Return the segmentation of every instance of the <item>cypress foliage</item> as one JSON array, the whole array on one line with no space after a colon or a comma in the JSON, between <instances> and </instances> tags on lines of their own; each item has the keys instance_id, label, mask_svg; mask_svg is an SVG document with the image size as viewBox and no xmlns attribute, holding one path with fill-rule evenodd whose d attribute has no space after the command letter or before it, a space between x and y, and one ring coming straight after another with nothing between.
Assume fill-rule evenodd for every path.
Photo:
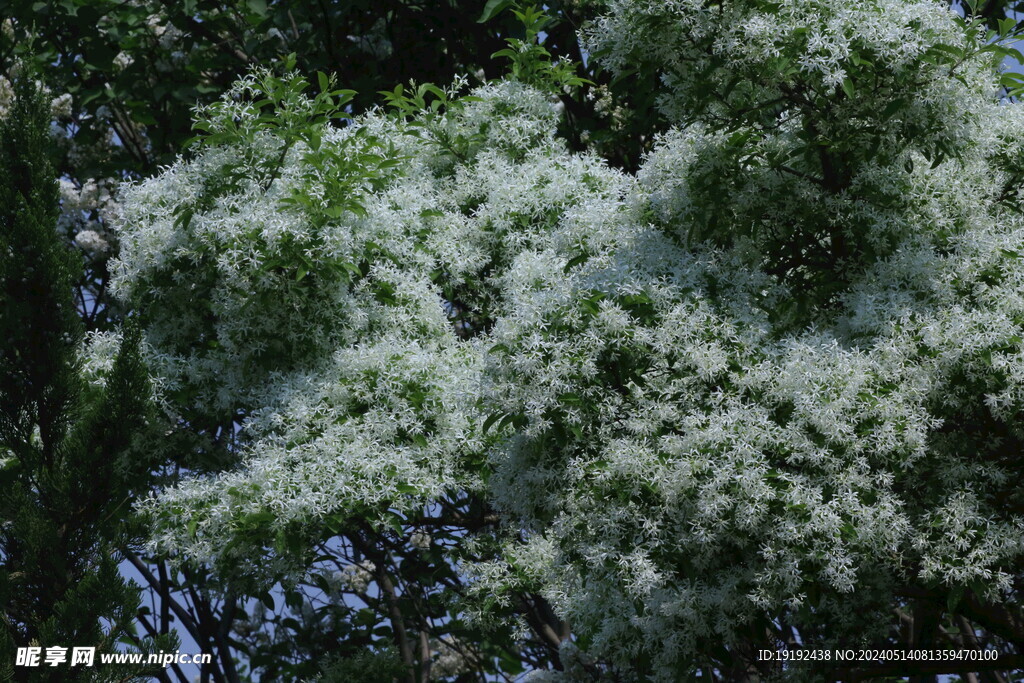
<instances>
[{"instance_id":1,"label":"cypress foliage","mask_svg":"<svg viewBox=\"0 0 1024 683\"><path fill-rule=\"evenodd\" d=\"M55 228L60 208L55 173L50 159L49 106L40 88L24 77L16 85L16 101L0 125L0 609L0 677L30 680L102 680L146 673L119 664L116 671L104 672L97 654L113 650L118 641L133 643L144 650L175 645L166 635L155 640L135 636L134 619L139 607L138 590L119 575L117 548L130 541L130 500L146 486L151 466L142 450L150 403L148 377L139 351L140 335L133 327L124 332L120 350L105 378L86 379L80 359L83 330L73 299L73 281L81 266L60 240ZM54 667L14 667L17 646L68 647L68 662ZM70 666L71 647L97 647L95 667Z\"/></svg>"}]
</instances>

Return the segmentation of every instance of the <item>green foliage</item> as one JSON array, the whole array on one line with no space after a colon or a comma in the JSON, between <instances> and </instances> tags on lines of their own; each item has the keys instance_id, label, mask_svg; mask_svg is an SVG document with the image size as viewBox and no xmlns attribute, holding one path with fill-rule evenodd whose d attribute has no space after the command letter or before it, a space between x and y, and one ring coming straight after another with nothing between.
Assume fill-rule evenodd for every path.
<instances>
[{"instance_id":1,"label":"green foliage","mask_svg":"<svg viewBox=\"0 0 1024 683\"><path fill-rule=\"evenodd\" d=\"M538 88L560 94L564 91L570 91L584 85L593 85L592 81L577 76L577 65L565 58L552 61L552 55L544 45L540 36L553 20L541 9L535 6L522 6L514 5L512 12L525 31L525 38L506 38L509 47L494 53L491 58L502 57L508 60L508 72L511 77ZM482 21L489 17L486 10Z\"/></svg>"},{"instance_id":2,"label":"green foliage","mask_svg":"<svg viewBox=\"0 0 1024 683\"><path fill-rule=\"evenodd\" d=\"M193 122L192 128L202 132L194 140L206 145L251 144L257 135L263 132L275 134L289 146L302 141L314 152L319 151L322 132L325 124L334 120L347 119L344 109L351 101L355 91L335 88L334 78L318 72L319 91L311 97L305 97L310 84L295 72L296 56L292 54L285 58L281 66L285 76L278 76L270 71L259 71L249 86L238 91L235 102L218 101L205 108L202 116Z\"/></svg>"},{"instance_id":3,"label":"green foliage","mask_svg":"<svg viewBox=\"0 0 1024 683\"><path fill-rule=\"evenodd\" d=\"M375 683L401 679L405 673L405 667L396 653L389 648L379 652L365 649L350 657L328 657L323 672L316 680L325 683Z\"/></svg>"},{"instance_id":4,"label":"green foliage","mask_svg":"<svg viewBox=\"0 0 1024 683\"><path fill-rule=\"evenodd\" d=\"M27 77L17 80L12 110L0 123L0 488L4 493L0 500L0 656L5 667L14 661L14 648L35 643L45 646L91 646L108 653L127 642L141 652L175 645L170 635L155 640L137 635L134 621L139 602L138 590L119 576L117 548L136 539L126 526L132 499L147 490L152 463L143 440L150 412L148 374L139 354L140 332L134 325L127 330L112 368L99 387L84 377L80 360L82 325L72 299L72 285L78 268L74 254L62 243L55 229L59 209L53 168L48 106L42 94ZM96 672L85 669L61 673L64 681L91 676ZM120 675L144 673L144 668L122 670ZM38 670L30 674L42 680L49 674Z\"/></svg>"},{"instance_id":5,"label":"green foliage","mask_svg":"<svg viewBox=\"0 0 1024 683\"><path fill-rule=\"evenodd\" d=\"M232 192L246 176L235 171L260 162L265 174L258 180L265 190L279 178L282 166L292 149L301 149L304 166L302 180L280 202L282 207L291 207L316 215L313 220L321 224L327 220L340 218L346 212L366 214L359 197L363 188L379 189L389 178L391 170L401 163L394 146L360 130L350 137L343 149L333 146L322 152L322 139L328 124L350 120L349 108L355 91L335 88L335 77L318 72L318 92L307 97L309 83L294 71L295 55L289 55L280 65L285 75L280 76L269 70L259 70L235 89L233 100L216 102L200 110L192 129L200 132L193 140L201 146L219 146L253 150L258 138L272 137L277 145L276 157L269 159L244 158L222 168L216 192ZM322 192L329 201L324 207L311 200L308 189L311 183L325 181L327 185ZM209 207L201 199L199 207L183 204L180 208L182 220L187 221L191 212ZM309 263L296 265L296 279L301 280L309 270Z\"/></svg>"}]
</instances>

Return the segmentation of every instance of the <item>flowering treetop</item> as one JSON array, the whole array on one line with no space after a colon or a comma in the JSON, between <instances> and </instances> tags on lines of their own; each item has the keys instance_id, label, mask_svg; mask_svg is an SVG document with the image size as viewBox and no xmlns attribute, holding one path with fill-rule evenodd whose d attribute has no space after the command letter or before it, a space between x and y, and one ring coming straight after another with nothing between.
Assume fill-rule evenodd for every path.
<instances>
[{"instance_id":1,"label":"flowering treetop","mask_svg":"<svg viewBox=\"0 0 1024 683\"><path fill-rule=\"evenodd\" d=\"M372 112L339 129L325 122L345 103L343 90L306 99L300 79L257 72L197 117L205 140L194 157L125 192L115 287L141 311L169 405L193 411L184 419L231 421L245 414L247 441L237 468L165 491L145 504L157 523L153 544L201 560L230 561L258 574L257 558L287 553L252 542L259 530L280 538L348 515L376 525L444 496L470 490L501 512L509 530L502 552L465 567L483 596L523 589L542 593L571 625L582 653L564 658L585 673L609 666L631 677L673 680L701 669L753 671L755 649L783 642L877 644L895 636L900 612L916 599L943 618L967 618L997 638L1014 638L1024 547L1018 428L1024 393L1024 223L1020 211L1022 114L1001 96L1013 81L997 71L1005 49L977 26L932 2L613 1L589 34L593 52L614 69L651 68L663 77L662 107L674 126L633 178L591 156L571 153L554 135L558 116L545 92L514 80L492 83L465 96L430 88L392 94L399 114Z\"/></svg>"}]
</instances>

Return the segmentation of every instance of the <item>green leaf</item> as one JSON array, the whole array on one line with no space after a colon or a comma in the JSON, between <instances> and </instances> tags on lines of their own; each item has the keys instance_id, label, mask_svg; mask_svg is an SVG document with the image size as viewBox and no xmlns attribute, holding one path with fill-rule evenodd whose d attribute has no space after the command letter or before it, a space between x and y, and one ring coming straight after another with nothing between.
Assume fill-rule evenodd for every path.
<instances>
[{"instance_id":1,"label":"green leaf","mask_svg":"<svg viewBox=\"0 0 1024 683\"><path fill-rule=\"evenodd\" d=\"M844 93L851 99L855 97L855 88L853 82L849 77L845 77L843 81L842 86Z\"/></svg>"},{"instance_id":2,"label":"green leaf","mask_svg":"<svg viewBox=\"0 0 1024 683\"><path fill-rule=\"evenodd\" d=\"M181 209L174 222L174 228L180 228L184 230L188 229L190 222L194 214L194 210L191 207L183 206L179 208Z\"/></svg>"},{"instance_id":3,"label":"green leaf","mask_svg":"<svg viewBox=\"0 0 1024 683\"><path fill-rule=\"evenodd\" d=\"M882 113L882 120L885 121L889 119L894 115L905 107L906 102L903 98L891 100Z\"/></svg>"},{"instance_id":4,"label":"green leaf","mask_svg":"<svg viewBox=\"0 0 1024 683\"><path fill-rule=\"evenodd\" d=\"M363 273L361 269L355 264L348 262L343 262L341 265L342 269L348 272L354 277L363 277Z\"/></svg>"},{"instance_id":5,"label":"green leaf","mask_svg":"<svg viewBox=\"0 0 1024 683\"><path fill-rule=\"evenodd\" d=\"M562 271L567 273L576 266L581 264L588 260L590 256L589 254L584 252L574 257L568 261Z\"/></svg>"},{"instance_id":6,"label":"green leaf","mask_svg":"<svg viewBox=\"0 0 1024 683\"><path fill-rule=\"evenodd\" d=\"M1011 72L1001 74L999 82L1001 86L1012 87L1020 86L1024 81L1024 75Z\"/></svg>"},{"instance_id":7,"label":"green leaf","mask_svg":"<svg viewBox=\"0 0 1024 683\"><path fill-rule=\"evenodd\" d=\"M493 413L487 417L482 427L482 433L486 434L489 429L496 422L503 417L503 413Z\"/></svg>"},{"instance_id":8,"label":"green leaf","mask_svg":"<svg viewBox=\"0 0 1024 683\"><path fill-rule=\"evenodd\" d=\"M501 12L513 5L513 0L488 0L482 14L477 23L485 23Z\"/></svg>"},{"instance_id":9,"label":"green leaf","mask_svg":"<svg viewBox=\"0 0 1024 683\"><path fill-rule=\"evenodd\" d=\"M267 511L261 511L248 514L241 519L242 526L257 527L277 519L274 513Z\"/></svg>"}]
</instances>

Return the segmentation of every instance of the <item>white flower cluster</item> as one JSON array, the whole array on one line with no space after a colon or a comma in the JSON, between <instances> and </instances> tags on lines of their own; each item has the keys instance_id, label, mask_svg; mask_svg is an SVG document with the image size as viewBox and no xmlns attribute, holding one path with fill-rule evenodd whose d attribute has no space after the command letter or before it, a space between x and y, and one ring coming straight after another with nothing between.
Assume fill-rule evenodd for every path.
<instances>
[{"instance_id":1,"label":"white flower cluster","mask_svg":"<svg viewBox=\"0 0 1024 683\"><path fill-rule=\"evenodd\" d=\"M14 100L14 91L13 86L8 79L0 74L0 118L4 118L7 114Z\"/></svg>"},{"instance_id":2,"label":"white flower cluster","mask_svg":"<svg viewBox=\"0 0 1024 683\"><path fill-rule=\"evenodd\" d=\"M51 104L51 114L53 118L59 121L65 121L71 118L73 109L73 96L69 93L65 93L52 99Z\"/></svg>"},{"instance_id":3,"label":"white flower cluster","mask_svg":"<svg viewBox=\"0 0 1024 683\"><path fill-rule=\"evenodd\" d=\"M122 51L115 56L112 63L117 72L123 71L133 64L135 60L129 53Z\"/></svg>"},{"instance_id":4,"label":"white flower cluster","mask_svg":"<svg viewBox=\"0 0 1024 683\"><path fill-rule=\"evenodd\" d=\"M996 105L986 56L965 60L958 80L919 66L934 45L968 48L950 15L931 2L726 2L615 0L593 39L616 67L652 60L666 75L666 109L678 122L697 96L691 83L711 59L750 103L786 92L787 81L752 78L785 58L815 93L808 109L834 100L836 116L788 111L722 133L710 115L665 134L635 179L568 151L553 138L554 114L545 97L513 82L484 86L465 104L410 126L375 113L323 136L323 149L344 155L358 131L392 142L399 169L382 183L361 185L365 210L324 221L281 199L300 186L316 211L331 205L330 182L309 181L309 155L261 132L243 145L215 146L126 191L114 287L145 312L150 342L172 387L214 414L245 407L249 443L240 469L168 489L145 504L158 523L153 545L205 560L221 558L245 520L269 511L277 529L347 510L404 509L456 489L484 492L523 532L496 563L468 568L481 593L537 585L596 655L627 669L640 658L651 663L657 680L672 680L784 614L792 625L855 640L877 632L888 619L876 598L905 584L985 587L987 600L1007 598L1024 559L1024 518L1005 500L1018 500L1020 421L1024 404L1024 220L1017 208L1024 120L1017 105ZM830 148L845 164L843 185L830 184L829 167L807 151L809 123L831 126L828 140L862 140L873 113L927 73L933 89L891 114L901 122L875 155ZM895 87L858 96L843 70L868 59ZM455 308L479 314L467 329L450 324ZM266 167L277 158L281 170L267 182Z\"/></svg>"},{"instance_id":5,"label":"white flower cluster","mask_svg":"<svg viewBox=\"0 0 1024 683\"><path fill-rule=\"evenodd\" d=\"M841 193L810 176L751 161L796 158L805 132L783 116L775 131L750 128L738 162L736 132L716 132L709 119L666 135L639 173L639 186L627 204L587 202L586 214L567 214L558 231L577 233L582 219L592 240L616 245L574 268L574 250L526 251L513 263L510 312L496 323L487 389L493 411L517 418L522 426L494 458L497 475L491 481L496 504L531 530L536 552L508 552L512 573L544 576L548 597L593 649L628 669L639 656L652 658L660 680L672 680L708 653L708 643L735 643L745 628L788 610L796 626L819 627L851 638L875 633L876 611L849 609L879 587L897 582L985 585L990 600L1008 598L1024 553L1024 517L1002 504L1021 474L1006 444L1019 438L1015 425L1024 407L1024 220L1007 202L1020 180L1003 159L1014 158L1024 125L1018 106L998 106L981 64L967 81L936 84L959 153L941 163L927 163L928 129L902 137L903 155L860 158ZM800 69L820 73L824 83L835 83L837 61L826 56L820 26L835 33L826 54L845 54L855 42L896 74L939 39L957 43L951 17L930 3L771 3L772 17L750 22L752 7L765 4L621 1L597 31L614 63L651 50L668 76L667 101L689 102L688 79L706 44L737 64L724 67L724 78L743 71L742 59L766 65L775 44L797 35L808 56ZM849 278L830 296L816 299L803 277L814 274L809 241L821 226L839 226L864 259L856 268L840 261L830 279ZM776 267L782 251L804 243L803 264L788 272ZM755 31L741 51L730 35Z\"/></svg>"},{"instance_id":6,"label":"white flower cluster","mask_svg":"<svg viewBox=\"0 0 1024 683\"><path fill-rule=\"evenodd\" d=\"M322 208L332 206L329 178L309 177L304 146L285 152L270 134L255 135L248 147L212 146L190 161L181 161L157 178L127 188L119 224L120 259L112 265L114 290L144 312L153 362L171 395L185 395L208 416L244 409L249 415L243 434L249 443L240 470L189 482L147 503L161 521L155 544L207 559L217 558L244 519L272 510L275 526L314 520L348 509L378 506L403 509L453 490L479 489L483 484L478 465L486 449L477 403L487 341L470 337L450 319L452 305L501 314L510 288L505 268L521 250L550 240L560 216L585 199L616 195L625 179L591 158L570 156L554 138L555 116L547 98L517 83L503 83L479 88L476 98L434 121L428 134L375 113L344 130L325 130L322 149L343 152L357 134L390 140L402 165L383 187L364 193L365 215L348 212L324 222ZM296 187L315 200L313 208L281 207ZM259 180L273 159L283 161L278 176L268 183ZM218 184L226 166L244 179L224 189ZM591 240L585 231L558 237L580 247ZM462 140L464 147L453 151L437 140ZM242 103L229 95L223 105L244 111Z\"/></svg>"},{"instance_id":7,"label":"white flower cluster","mask_svg":"<svg viewBox=\"0 0 1024 683\"><path fill-rule=\"evenodd\" d=\"M430 639L430 650L437 654L430 665L430 679L435 681L458 676L464 673L473 672L473 658L467 655L473 651L471 647L452 636L443 636L436 639Z\"/></svg>"},{"instance_id":8,"label":"white flower cluster","mask_svg":"<svg viewBox=\"0 0 1024 683\"><path fill-rule=\"evenodd\" d=\"M104 385L106 378L112 370L122 342L122 335L118 332L90 332L85 338L81 351L82 374L90 384L100 386Z\"/></svg>"},{"instance_id":9,"label":"white flower cluster","mask_svg":"<svg viewBox=\"0 0 1024 683\"><path fill-rule=\"evenodd\" d=\"M115 179L88 179L80 186L68 178L60 178L59 185L61 204L61 212L58 222L58 229L65 235L74 236L74 242L84 251L92 257L101 256L111 251L113 238L110 234L106 224L117 211L118 205L111 191L116 185Z\"/></svg>"},{"instance_id":10,"label":"white flower cluster","mask_svg":"<svg viewBox=\"0 0 1024 683\"><path fill-rule=\"evenodd\" d=\"M108 251L110 247L109 243L97 232L93 230L82 230L75 237L75 243L88 253L100 253Z\"/></svg>"},{"instance_id":11,"label":"white flower cluster","mask_svg":"<svg viewBox=\"0 0 1024 683\"><path fill-rule=\"evenodd\" d=\"M964 47L965 38L951 20L948 8L934 2L908 2L881 0L867 4L833 0L780 0L776 1L734 0L709 5L701 0L610 0L609 11L590 31L591 48L603 52L605 62L616 71L648 64L663 73L667 86L663 100L670 110L686 117L685 104L701 100L703 94L696 89L709 82L724 86L736 76L759 76L733 84L738 96L767 95L788 84L794 85L793 73L801 75L807 83L835 93L860 65L875 62L895 82L926 68L921 59L933 46Z\"/></svg>"},{"instance_id":12,"label":"white flower cluster","mask_svg":"<svg viewBox=\"0 0 1024 683\"><path fill-rule=\"evenodd\" d=\"M341 571L336 573L333 578L341 589L359 594L365 593L374 578L375 564L365 560L363 562L346 565Z\"/></svg>"},{"instance_id":13,"label":"white flower cluster","mask_svg":"<svg viewBox=\"0 0 1024 683\"><path fill-rule=\"evenodd\" d=\"M182 37L181 31L166 19L167 18L158 13L149 16L146 20L146 25L156 40L160 48L164 50L169 50L173 47L179 44Z\"/></svg>"}]
</instances>

